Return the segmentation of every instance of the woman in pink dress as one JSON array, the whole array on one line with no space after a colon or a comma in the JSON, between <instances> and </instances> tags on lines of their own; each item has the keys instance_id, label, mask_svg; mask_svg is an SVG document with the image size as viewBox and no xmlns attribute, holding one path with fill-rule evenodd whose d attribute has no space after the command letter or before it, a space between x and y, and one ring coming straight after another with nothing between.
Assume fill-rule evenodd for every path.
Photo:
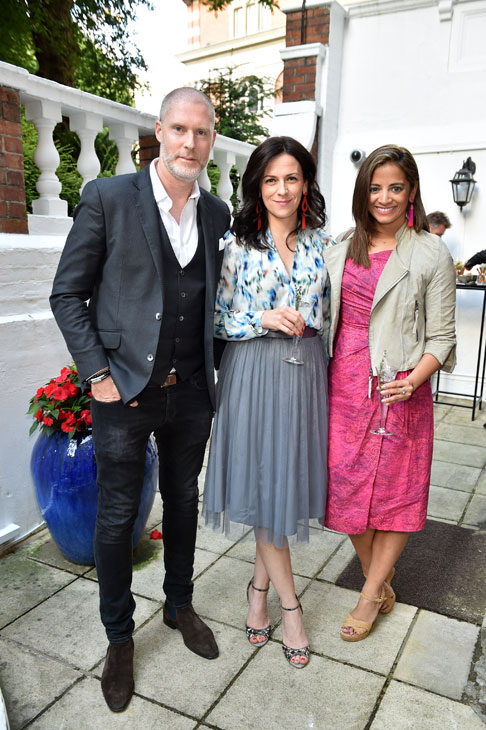
<instances>
[{"instance_id":1,"label":"woman in pink dress","mask_svg":"<svg viewBox=\"0 0 486 730\"><path fill-rule=\"evenodd\" d=\"M365 579L358 603L341 626L341 639L356 642L368 636L378 612L389 613L396 599L391 585L396 561L404 549L410 532L421 530L425 526L433 445L433 409L430 376L440 368L451 372L455 363L455 272L451 257L440 237L430 234L420 194L418 168L409 150L389 144L370 153L359 170L353 198L354 231L324 253L331 282L331 351L333 355L329 368L329 433L328 492L325 526L348 534L360 559ZM387 364L398 374L378 391L377 376L386 353ZM387 436L371 433L379 424L380 397L389 406L386 421Z\"/></svg>"}]
</instances>

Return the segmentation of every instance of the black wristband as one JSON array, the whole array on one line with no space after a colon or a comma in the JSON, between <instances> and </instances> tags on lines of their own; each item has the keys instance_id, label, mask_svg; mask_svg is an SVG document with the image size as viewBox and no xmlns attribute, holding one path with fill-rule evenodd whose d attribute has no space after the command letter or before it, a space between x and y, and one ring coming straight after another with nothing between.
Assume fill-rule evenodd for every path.
<instances>
[{"instance_id":1,"label":"black wristband","mask_svg":"<svg viewBox=\"0 0 486 730\"><path fill-rule=\"evenodd\" d=\"M111 374L110 370L109 369L105 371L104 371L98 375L94 375L87 378L85 382L89 385L95 384L101 382L110 376Z\"/></svg>"}]
</instances>

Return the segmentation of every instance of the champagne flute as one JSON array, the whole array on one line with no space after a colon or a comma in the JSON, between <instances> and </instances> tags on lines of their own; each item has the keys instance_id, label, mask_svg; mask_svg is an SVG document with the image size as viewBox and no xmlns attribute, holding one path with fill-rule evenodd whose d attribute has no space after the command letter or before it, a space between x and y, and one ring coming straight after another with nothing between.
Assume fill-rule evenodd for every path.
<instances>
[{"instance_id":1,"label":"champagne flute","mask_svg":"<svg viewBox=\"0 0 486 730\"><path fill-rule=\"evenodd\" d=\"M376 429L371 429L371 433L376 435L387 436L392 435L392 431L387 431L386 426L386 419L389 405L383 402L382 397L381 388L383 384L396 380L397 370L391 367L388 362L386 356L386 351L384 351L383 356L378 369L378 385L380 401L380 426Z\"/></svg>"},{"instance_id":2,"label":"champagne flute","mask_svg":"<svg viewBox=\"0 0 486 730\"><path fill-rule=\"evenodd\" d=\"M295 365L303 365L304 363L299 357L301 341L302 340L303 332L301 334L293 336L292 348L289 356L283 358L284 361ZM302 316L305 322L312 310L312 302L302 300L302 291L300 287L298 287L296 292L295 301L295 308Z\"/></svg>"}]
</instances>

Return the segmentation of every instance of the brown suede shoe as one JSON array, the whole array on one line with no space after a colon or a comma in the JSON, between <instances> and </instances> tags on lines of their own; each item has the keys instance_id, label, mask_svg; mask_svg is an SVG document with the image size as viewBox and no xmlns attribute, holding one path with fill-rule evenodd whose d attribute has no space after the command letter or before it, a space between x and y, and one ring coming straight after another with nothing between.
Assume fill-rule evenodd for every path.
<instances>
[{"instance_id":1,"label":"brown suede shoe","mask_svg":"<svg viewBox=\"0 0 486 730\"><path fill-rule=\"evenodd\" d=\"M106 657L101 680L101 686L104 698L110 710L114 712L121 712L126 709L131 699L134 690L133 665L134 644L132 638L122 643L109 644Z\"/></svg>"},{"instance_id":2,"label":"brown suede shoe","mask_svg":"<svg viewBox=\"0 0 486 730\"><path fill-rule=\"evenodd\" d=\"M170 615L167 602L165 602L163 610L163 620L166 625L173 629L179 629L182 634L184 643L191 651L204 658L209 659L216 659L219 655L219 650L212 631L200 618L194 610L192 604L186 607L176 609L176 619L174 620Z\"/></svg>"}]
</instances>

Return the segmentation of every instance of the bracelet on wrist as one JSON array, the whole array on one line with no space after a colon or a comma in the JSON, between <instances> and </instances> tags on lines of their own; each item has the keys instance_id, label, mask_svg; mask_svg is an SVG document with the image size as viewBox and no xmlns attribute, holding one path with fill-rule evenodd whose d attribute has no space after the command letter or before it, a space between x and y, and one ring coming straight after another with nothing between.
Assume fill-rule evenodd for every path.
<instances>
[{"instance_id":1,"label":"bracelet on wrist","mask_svg":"<svg viewBox=\"0 0 486 730\"><path fill-rule=\"evenodd\" d=\"M86 379L86 384L91 385L96 384L101 382L110 376L111 374L110 370L109 369L97 375L92 376Z\"/></svg>"}]
</instances>

